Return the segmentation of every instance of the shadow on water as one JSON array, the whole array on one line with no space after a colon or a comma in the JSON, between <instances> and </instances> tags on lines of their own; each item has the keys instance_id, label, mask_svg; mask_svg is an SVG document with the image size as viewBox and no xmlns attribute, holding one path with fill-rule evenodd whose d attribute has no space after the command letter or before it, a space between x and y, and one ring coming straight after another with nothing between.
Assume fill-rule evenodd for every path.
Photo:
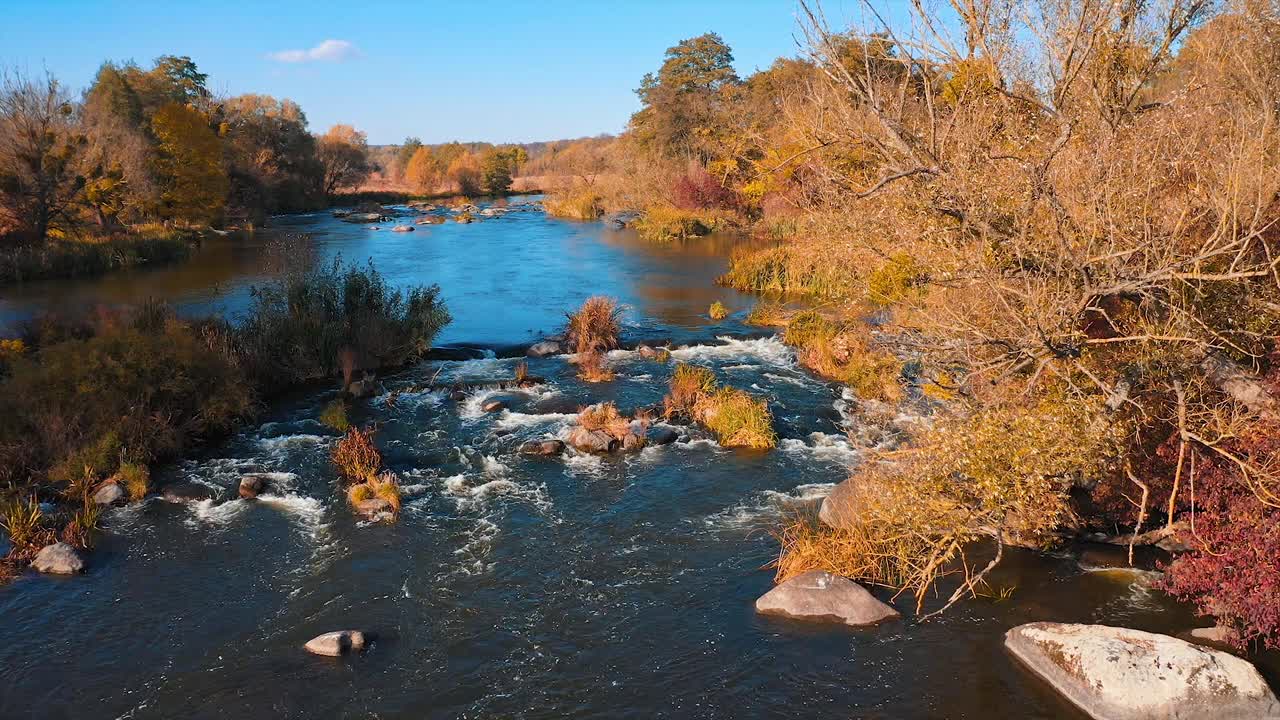
<instances>
[{"instance_id":1,"label":"shadow on water","mask_svg":"<svg viewBox=\"0 0 1280 720\"><path fill-rule=\"evenodd\" d=\"M520 456L520 442L567 433L573 408L607 399L630 408L660 401L672 368L624 351L609 354L619 379L585 386L563 358L531 359L529 371L547 383L505 396L509 409L486 415L480 407L497 392L480 390L457 402L440 393L406 391L421 384L510 378L518 359L426 362L386 381L398 397L379 396L353 409L353 422L377 424L385 461L405 485L405 512L394 526L358 523L342 499L327 456L336 436L316 420L332 392L310 391L287 397L266 419L194 458L157 471L157 481L202 484L213 499L171 503L158 497L107 514L107 532L86 576L67 580L26 574L0 591L0 718L559 718L656 718L839 717L878 718L1081 718L1018 667L1000 647L1004 630L1034 620L1102 622L1170 633L1200 623L1149 585L1146 576L1089 570L1074 556L1012 551L992 582L1012 593L969 601L935 622L899 621L863 631L760 618L752 603L771 586L772 532L782 517L812 508L864 453L848 441L843 391L799 371L790 350L773 338L742 339L741 313L715 325L704 314L715 298L744 310L750 300L713 286L732 239L652 247L627 233L515 214L479 224L434 226L401 235L341 224L325 216L279 219L282 227L311 232L319 257L373 258L393 282L439 282L456 319L444 341L517 342L558 328L564 311L594 292L615 295L630 305L628 334L669 336L692 345L674 352L675 359L711 366L722 381L768 397L783 439L778 450L766 454L728 451L686 427L681 442L620 458ZM206 249L196 264L129 276L192 312L242 307L255 267L254 249ZM343 628L370 629L377 639L365 655L336 661L308 656L300 647L315 634ZM28 295L27 306L52 296L127 302L135 288L118 276ZM235 498L239 475L251 471L272 472L272 488L255 502ZM916 615L909 598L897 599L907 619Z\"/></svg>"}]
</instances>

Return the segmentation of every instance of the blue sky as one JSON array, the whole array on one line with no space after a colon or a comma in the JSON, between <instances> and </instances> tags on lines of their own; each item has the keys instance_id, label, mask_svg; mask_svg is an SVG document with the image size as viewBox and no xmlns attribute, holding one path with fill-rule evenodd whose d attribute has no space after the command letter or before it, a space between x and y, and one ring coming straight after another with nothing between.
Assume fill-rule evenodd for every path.
<instances>
[{"instance_id":1,"label":"blue sky","mask_svg":"<svg viewBox=\"0 0 1280 720\"><path fill-rule=\"evenodd\" d=\"M428 143L455 140L532 141L619 132L638 104L633 92L644 73L658 68L664 50L683 38L709 31L719 32L733 48L740 73L768 66L776 57L797 55L796 0L609 1L437 2L264 2L260 3L43 0L0 0L0 65L36 72L45 67L79 92L104 60L135 60L144 65L160 54L190 55L208 76L213 91L230 94L252 92L290 98L302 105L315 132L337 122L349 122L366 131L372 143L393 143L413 134ZM826 2L828 16L838 16L846 2Z\"/></svg>"}]
</instances>

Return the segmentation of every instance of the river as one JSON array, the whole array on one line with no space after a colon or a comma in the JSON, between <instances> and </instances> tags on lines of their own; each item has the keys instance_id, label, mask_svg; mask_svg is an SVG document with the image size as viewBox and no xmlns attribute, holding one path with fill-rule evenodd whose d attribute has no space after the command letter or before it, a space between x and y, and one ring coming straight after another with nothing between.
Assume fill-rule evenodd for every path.
<instances>
[{"instance_id":1,"label":"river","mask_svg":"<svg viewBox=\"0 0 1280 720\"><path fill-rule=\"evenodd\" d=\"M306 234L317 258L373 259L393 284L438 282L455 320L439 341L500 349L559 330L566 312L594 293L612 295L626 304L625 336L676 340L675 359L713 367L721 381L768 397L783 441L770 453L727 450L689 428L680 442L622 457L529 458L515 452L522 441L566 432L574 407L608 399L630 408L660 400L672 368L626 351L611 353L615 382L584 385L563 358L532 359L529 371L547 382L509 398L509 410L481 413L487 390L457 401L431 391L378 397L356 407L353 421L379 424L378 444L407 491L399 523L370 525L354 518L338 490L327 452L337 436L316 420L333 391L314 390L285 397L258 423L193 458L158 470L157 480L204 483L218 498L173 504L158 497L110 512L87 574L70 579L25 574L0 590L0 718L895 718L1081 718L1080 714L1010 660L1000 645L1005 629L1036 620L1098 622L1168 633L1205 623L1145 584L1149 574L1093 570L1072 549L1048 556L1014 549L992 583L1012 594L966 602L938 620L917 624L909 599L894 601L907 619L862 630L757 617L752 602L772 586L773 529L790 514L808 511L868 450L849 439L851 395L799 369L789 348L741 322L752 299L713 285L735 240L721 237L660 246L594 223L562 222L531 209L476 223L427 226L402 234L343 223L323 214L277 218L277 227ZM0 317L13 324L43 309L161 297L188 313L244 311L267 244L209 242L188 264L86 281L25 287L0 301ZM384 380L391 391L436 381L510 378L516 358L426 362ZM366 654L337 660L310 656L301 645L320 632L362 628L377 636ZM237 480L247 470L275 473L273 491L256 501L234 499ZM706 318L707 306L719 298L734 314L719 323Z\"/></svg>"}]
</instances>

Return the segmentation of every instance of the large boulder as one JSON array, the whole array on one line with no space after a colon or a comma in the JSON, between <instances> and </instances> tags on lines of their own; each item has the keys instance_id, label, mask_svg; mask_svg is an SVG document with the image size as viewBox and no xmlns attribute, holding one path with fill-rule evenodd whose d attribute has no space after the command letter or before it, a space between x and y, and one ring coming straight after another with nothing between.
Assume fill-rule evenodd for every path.
<instances>
[{"instance_id":1,"label":"large boulder","mask_svg":"<svg viewBox=\"0 0 1280 720\"><path fill-rule=\"evenodd\" d=\"M1213 718L1217 720L1280 720L1280 702L1253 665L1230 654L1201 647L1169 636L1110 626L1038 622L1019 626L1006 632L1004 646L1029 669L1091 717L1100 720L1190 720L1194 718Z\"/></svg>"},{"instance_id":2,"label":"large boulder","mask_svg":"<svg viewBox=\"0 0 1280 720\"><path fill-rule=\"evenodd\" d=\"M522 444L518 450L523 454L545 456L555 456L561 454L565 448L565 443L556 439L546 439L539 441L532 441Z\"/></svg>"},{"instance_id":3,"label":"large boulder","mask_svg":"<svg viewBox=\"0 0 1280 720\"><path fill-rule=\"evenodd\" d=\"M242 476L240 480L238 491L241 498L250 499L255 498L268 490L269 482L269 478L264 474L255 473Z\"/></svg>"},{"instance_id":4,"label":"large boulder","mask_svg":"<svg viewBox=\"0 0 1280 720\"><path fill-rule=\"evenodd\" d=\"M392 232L414 232L415 228L410 225L397 225L392 228Z\"/></svg>"},{"instance_id":5,"label":"large boulder","mask_svg":"<svg viewBox=\"0 0 1280 720\"><path fill-rule=\"evenodd\" d=\"M828 526L838 529L850 530L858 518L856 491L852 479L846 479L837 485L822 501L819 513L819 519Z\"/></svg>"},{"instance_id":6,"label":"large boulder","mask_svg":"<svg viewBox=\"0 0 1280 720\"><path fill-rule=\"evenodd\" d=\"M679 433L675 429L667 427L653 427L648 432L647 440L649 444L656 445L666 445L674 443L679 439Z\"/></svg>"},{"instance_id":7,"label":"large boulder","mask_svg":"<svg viewBox=\"0 0 1280 720\"><path fill-rule=\"evenodd\" d=\"M367 638L363 632L354 630L345 630L326 633L316 637L307 642L304 647L310 653L323 656L336 657L355 652L361 652L366 648Z\"/></svg>"},{"instance_id":8,"label":"large boulder","mask_svg":"<svg viewBox=\"0 0 1280 720\"><path fill-rule=\"evenodd\" d=\"M70 575L79 573L84 571L84 560L72 546L62 542L57 542L40 549L30 566L40 573Z\"/></svg>"},{"instance_id":9,"label":"large boulder","mask_svg":"<svg viewBox=\"0 0 1280 720\"><path fill-rule=\"evenodd\" d=\"M619 447L619 441L611 435L602 431L594 431L580 426L574 428L568 439L568 443L578 450L585 452L602 454L611 453Z\"/></svg>"},{"instance_id":10,"label":"large boulder","mask_svg":"<svg viewBox=\"0 0 1280 720\"><path fill-rule=\"evenodd\" d=\"M562 354L564 351L560 342L553 340L543 340L529 347L525 353L530 357L544 357Z\"/></svg>"},{"instance_id":11,"label":"large boulder","mask_svg":"<svg viewBox=\"0 0 1280 720\"><path fill-rule=\"evenodd\" d=\"M829 621L855 626L864 626L899 617L898 611L877 599L863 587L846 579L824 571L814 570L799 575L778 585L756 601L757 613L799 619Z\"/></svg>"},{"instance_id":12,"label":"large boulder","mask_svg":"<svg viewBox=\"0 0 1280 720\"><path fill-rule=\"evenodd\" d=\"M97 505L104 506L108 506L127 501L127 497L123 488L117 482L107 482L100 486L93 496L93 500Z\"/></svg>"}]
</instances>

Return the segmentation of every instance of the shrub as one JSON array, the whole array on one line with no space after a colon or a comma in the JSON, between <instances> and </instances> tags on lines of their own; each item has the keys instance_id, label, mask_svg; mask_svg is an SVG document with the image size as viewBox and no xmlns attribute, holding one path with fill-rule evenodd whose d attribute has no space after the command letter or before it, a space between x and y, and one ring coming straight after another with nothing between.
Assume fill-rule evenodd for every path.
<instances>
[{"instance_id":1,"label":"shrub","mask_svg":"<svg viewBox=\"0 0 1280 720\"><path fill-rule=\"evenodd\" d=\"M867 291L870 301L880 305L888 305L901 301L916 291L919 286L927 281L927 274L910 253L900 252L894 254L888 261L871 272L867 279Z\"/></svg>"},{"instance_id":2,"label":"shrub","mask_svg":"<svg viewBox=\"0 0 1280 720\"><path fill-rule=\"evenodd\" d=\"M544 208L549 215L566 218L588 221L595 220L603 216L604 210L601 197L589 187L580 187L551 194L543 202Z\"/></svg>"},{"instance_id":3,"label":"shrub","mask_svg":"<svg viewBox=\"0 0 1280 720\"><path fill-rule=\"evenodd\" d=\"M352 426L335 446L330 456L342 477L358 482L363 482L375 476L381 466L381 455L373 441L374 428L363 430Z\"/></svg>"},{"instance_id":4,"label":"shrub","mask_svg":"<svg viewBox=\"0 0 1280 720\"><path fill-rule=\"evenodd\" d=\"M80 239L57 239L38 244L22 245L0 251L0 285L48 279L99 275L113 270L136 266L179 262L189 257L194 236L188 232L149 225L136 228L127 233Z\"/></svg>"},{"instance_id":5,"label":"shrub","mask_svg":"<svg viewBox=\"0 0 1280 720\"><path fill-rule=\"evenodd\" d=\"M399 367L425 354L439 330L452 320L439 296L438 286L417 286L405 291L391 288L372 264L349 267L336 258L331 265L307 272L290 274L274 284L253 289L254 306L239 334L249 370L263 387L284 387L306 381L335 377L346 364L349 371Z\"/></svg>"},{"instance_id":6,"label":"shrub","mask_svg":"<svg viewBox=\"0 0 1280 720\"><path fill-rule=\"evenodd\" d=\"M9 376L0 382L0 479L15 483L42 477L62 486L81 478L87 465L100 477L114 473L122 462L145 464L176 456L194 442L229 431L256 408L254 394L235 358L222 350L206 327L179 321L168 314L153 311L123 316L102 326L95 336L66 339L42 346L11 365Z\"/></svg>"},{"instance_id":7,"label":"shrub","mask_svg":"<svg viewBox=\"0 0 1280 720\"><path fill-rule=\"evenodd\" d=\"M1056 539L1055 531L1070 514L1068 492L1076 482L1106 473L1117 449L1118 429L1109 424L1102 404L1048 395L1032 401L995 408L967 417L946 415L916 438L910 450L897 452L895 463L865 463L855 476L852 505L859 509L852 521L840 530L794 525L781 533L782 549L777 565L780 581L807 570L822 569L871 582L912 590L920 604L949 563L962 557L964 546L981 538L1016 538L1020 543L1047 546ZM979 587L985 574L966 569L966 581L948 603Z\"/></svg>"},{"instance_id":8,"label":"shrub","mask_svg":"<svg viewBox=\"0 0 1280 720\"><path fill-rule=\"evenodd\" d=\"M755 398L747 392L735 388L723 387L703 399L694 410L700 421L716 434L721 445L725 447L743 447L757 449L770 449L776 446L777 438L772 426L772 417L765 400Z\"/></svg>"},{"instance_id":9,"label":"shrub","mask_svg":"<svg viewBox=\"0 0 1280 720\"><path fill-rule=\"evenodd\" d=\"M714 301L709 308L709 314L710 318L717 321L726 318L729 314L728 309L719 301Z\"/></svg>"},{"instance_id":10,"label":"shrub","mask_svg":"<svg viewBox=\"0 0 1280 720\"><path fill-rule=\"evenodd\" d=\"M731 189L727 188L716 178L699 165L693 163L685 173L676 178L670 190L670 194L673 204L681 210L731 210L737 206L737 197Z\"/></svg>"},{"instance_id":11,"label":"shrub","mask_svg":"<svg viewBox=\"0 0 1280 720\"><path fill-rule=\"evenodd\" d=\"M43 514L36 496L14 498L0 507L0 525L8 535L11 548L8 557L17 560L30 560L42 547L56 540L53 532L45 527Z\"/></svg>"},{"instance_id":12,"label":"shrub","mask_svg":"<svg viewBox=\"0 0 1280 720\"><path fill-rule=\"evenodd\" d=\"M130 462L123 462L115 474L115 481L122 485L131 501L139 501L145 497L150 487L150 472L146 465Z\"/></svg>"},{"instance_id":13,"label":"shrub","mask_svg":"<svg viewBox=\"0 0 1280 720\"><path fill-rule=\"evenodd\" d=\"M326 404L320 414L319 421L325 426L342 433L346 433L351 427L348 417L348 405L344 398L337 398Z\"/></svg>"}]
</instances>

